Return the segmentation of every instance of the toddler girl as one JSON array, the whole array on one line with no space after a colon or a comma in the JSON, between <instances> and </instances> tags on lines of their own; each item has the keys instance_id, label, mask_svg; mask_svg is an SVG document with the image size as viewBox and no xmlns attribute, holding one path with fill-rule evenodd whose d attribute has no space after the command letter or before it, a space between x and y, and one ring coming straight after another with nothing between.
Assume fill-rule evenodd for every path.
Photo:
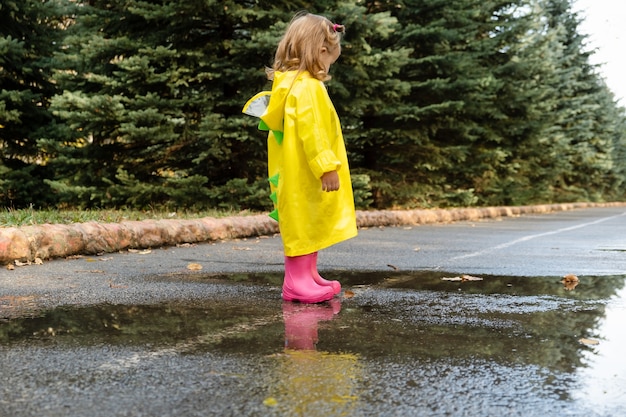
<instances>
[{"instance_id":1,"label":"toddler girl","mask_svg":"<svg viewBox=\"0 0 626 417\"><path fill-rule=\"evenodd\" d=\"M275 209L270 215L278 221L285 254L285 273L282 296L284 300L314 303L328 300L341 291L339 281L327 281L317 272L317 251L357 235L355 210L346 150L338 117L323 82L330 80L329 69L341 53L340 43L344 28L321 16L306 13L296 15L289 25L277 49L273 66L267 72L273 83L271 92L263 92L252 98L243 109L245 113L260 116L259 129L268 130L268 160L269 178Z\"/></svg>"}]
</instances>

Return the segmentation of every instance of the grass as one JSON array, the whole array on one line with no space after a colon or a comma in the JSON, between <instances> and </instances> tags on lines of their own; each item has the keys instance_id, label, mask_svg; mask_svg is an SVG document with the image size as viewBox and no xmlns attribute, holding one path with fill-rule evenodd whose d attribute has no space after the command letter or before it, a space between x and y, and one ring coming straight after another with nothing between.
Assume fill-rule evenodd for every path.
<instances>
[{"instance_id":1,"label":"grass","mask_svg":"<svg viewBox=\"0 0 626 417\"><path fill-rule=\"evenodd\" d=\"M14 209L6 208L0 212L0 227L15 227L48 223L53 224L67 224L88 222L93 221L103 223L117 223L123 221L136 220L185 219L191 219L207 217L213 217L218 218L237 215L249 215L254 213L246 212L238 212L222 210L192 211L183 211L135 210L128 209L114 210L110 209L94 210L56 210Z\"/></svg>"}]
</instances>

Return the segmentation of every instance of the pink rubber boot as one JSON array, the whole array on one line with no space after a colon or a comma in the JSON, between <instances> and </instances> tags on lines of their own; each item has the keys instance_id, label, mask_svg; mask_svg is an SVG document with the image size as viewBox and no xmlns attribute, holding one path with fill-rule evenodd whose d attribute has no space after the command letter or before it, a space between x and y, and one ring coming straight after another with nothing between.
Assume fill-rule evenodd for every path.
<instances>
[{"instance_id":1,"label":"pink rubber boot","mask_svg":"<svg viewBox=\"0 0 626 417\"><path fill-rule=\"evenodd\" d=\"M318 303L332 299L334 295L333 288L326 286L321 286L316 283L313 277L311 269L311 258L313 254L291 257L285 256L285 274L282 292L282 298L286 301L299 301L303 303Z\"/></svg>"},{"instance_id":2,"label":"pink rubber boot","mask_svg":"<svg viewBox=\"0 0 626 417\"><path fill-rule=\"evenodd\" d=\"M324 279L319 273L317 267L317 257L318 253L314 252L312 255L312 260L311 269L314 279L316 283L322 286L327 286L332 288L334 294L337 294L341 292L341 285L338 281L334 280L332 281Z\"/></svg>"}]
</instances>

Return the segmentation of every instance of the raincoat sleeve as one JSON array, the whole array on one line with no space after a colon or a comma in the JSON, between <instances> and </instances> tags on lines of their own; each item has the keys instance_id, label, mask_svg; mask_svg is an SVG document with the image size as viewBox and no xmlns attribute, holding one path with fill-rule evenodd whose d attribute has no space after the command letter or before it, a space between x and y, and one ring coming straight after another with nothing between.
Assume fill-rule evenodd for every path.
<instances>
[{"instance_id":1,"label":"raincoat sleeve","mask_svg":"<svg viewBox=\"0 0 626 417\"><path fill-rule=\"evenodd\" d=\"M296 123L297 136L301 141L308 164L315 178L321 178L324 173L338 170L341 166L341 162L332 150L332 142L336 141L336 133L333 128L331 104L325 89L321 82L311 80L314 88L306 88L306 93L299 96L295 109L294 119Z\"/></svg>"}]
</instances>

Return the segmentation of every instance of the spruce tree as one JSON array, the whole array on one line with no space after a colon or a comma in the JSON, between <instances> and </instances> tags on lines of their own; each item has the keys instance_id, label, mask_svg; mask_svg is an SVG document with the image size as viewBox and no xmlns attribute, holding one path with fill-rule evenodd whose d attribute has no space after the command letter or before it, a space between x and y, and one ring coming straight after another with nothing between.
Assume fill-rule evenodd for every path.
<instances>
[{"instance_id":1,"label":"spruce tree","mask_svg":"<svg viewBox=\"0 0 626 417\"><path fill-rule=\"evenodd\" d=\"M36 158L55 170L48 181L63 204L84 207L120 206L217 207L268 209L265 134L257 130L257 120L240 113L243 103L256 92L272 88L264 72L293 13L306 8L347 26L341 59L333 65L328 90L340 116L349 154L355 189L364 206L372 189L375 207L518 204L616 197L624 190L624 116L589 61L569 0L484 0L308 1L192 0L185 2L150 2L134 0L92 0L79 3L63 42L56 46L54 83L40 70L45 87L36 110L46 109L48 96L53 95L50 106L60 123L44 112L45 134L28 135L29 141L3 140L0 152L27 155L11 160L39 170ZM0 112L7 119L16 113L5 105ZM13 47L7 58L24 47L4 40ZM59 4L73 5L74 1L58 0ZM48 21L40 19L39 31Z\"/></svg>"},{"instance_id":2,"label":"spruce tree","mask_svg":"<svg viewBox=\"0 0 626 417\"><path fill-rule=\"evenodd\" d=\"M562 58L560 39L546 28L544 15L534 7L522 3L521 7L512 7L507 12L515 23L503 36L505 41L501 46L499 59L493 63L495 76L500 80L500 87L493 98L502 117L495 123L500 139L498 146L503 156L499 169L492 172L482 192L487 205L512 205L547 202L553 198L553 185L556 173L562 170L559 156L567 146L567 142L554 126L558 116L555 112L558 104L557 93L553 88L560 82L555 71Z\"/></svg>"},{"instance_id":3,"label":"spruce tree","mask_svg":"<svg viewBox=\"0 0 626 417\"><path fill-rule=\"evenodd\" d=\"M481 202L477 194L490 187L483 184L486 178L495 177L507 158L507 151L500 146L504 139L501 132L496 129L497 123L506 116L498 105L497 94L502 88L503 82L496 73L506 57L503 51L510 47L508 35L516 21L509 11L520 2L471 1L413 0L392 4L388 2L383 4L398 20L402 27L394 36L394 44L412 50L410 62L402 67L399 78L410 85L410 90L386 125L390 138L368 138L364 146L364 153L371 155L365 164L372 174L390 181L386 190L380 190L381 204L391 198L404 205L469 205ZM371 7L384 7L378 2L371 2Z\"/></svg>"},{"instance_id":4,"label":"spruce tree","mask_svg":"<svg viewBox=\"0 0 626 417\"><path fill-rule=\"evenodd\" d=\"M335 1L319 2L293 2L277 6L275 2L223 1L194 1L162 4L133 1L93 1L84 5L74 24L67 32L64 68L56 78L65 91L53 99L52 108L69 129L69 139L46 142L47 149L56 156L58 178L51 183L67 203L76 202L83 206L108 206L164 204L175 206L230 206L236 208L267 208L271 201L264 196L267 190L265 137L255 129L258 122L240 113L243 103L256 92L272 87L265 76L264 67L271 64L275 48L294 12L302 8L342 20L351 30L346 40L344 68L354 66L375 81L368 85L357 72L336 70L337 76L329 85L349 129L360 120L349 116L358 113L363 102L373 96L380 107L386 100L378 93L394 94L383 80L397 68L396 63L384 61L393 55L379 48L371 50L361 37L363 33L373 38L387 36L395 22L388 15L367 15L362 7Z\"/></svg>"},{"instance_id":5,"label":"spruce tree","mask_svg":"<svg viewBox=\"0 0 626 417\"><path fill-rule=\"evenodd\" d=\"M603 200L603 196L616 187L615 163L620 163L614 159L615 130L621 123L616 104L596 68L590 64L589 56L594 52L587 49L585 42L587 35L579 32L580 17L572 11L572 0L546 0L540 3L545 12L550 30L558 33L563 52L557 71L560 77L553 87L558 93L558 105L555 111L555 125L561 136L567 139L567 146L558 156L565 168L562 172L556 172L560 187L558 199L568 201L575 200L594 201Z\"/></svg>"},{"instance_id":6,"label":"spruce tree","mask_svg":"<svg viewBox=\"0 0 626 417\"><path fill-rule=\"evenodd\" d=\"M6 207L25 207L31 204L44 205L54 203L53 197L43 182L43 178L48 175L45 156L41 154L37 140L46 135L54 121L49 111L49 99L56 90L55 84L51 81L52 55L58 49L67 5L63 0L43 2L34 0L14 1L0 0L0 204Z\"/></svg>"},{"instance_id":7,"label":"spruce tree","mask_svg":"<svg viewBox=\"0 0 626 417\"><path fill-rule=\"evenodd\" d=\"M85 206L144 206L170 203L174 206L211 206L224 199L232 203L241 202L260 179L265 176L262 163L264 148L263 142L242 133L241 107L249 84L258 85L263 72L262 66L250 67L250 61L267 62L266 50L245 49L243 43L251 30L246 23L251 20L268 27L272 19L271 11L257 14L251 2L221 1L192 1L176 3L150 3L138 1L94 1L87 3L68 32L65 70L59 73L58 80L65 90L52 101L53 108L71 129L74 141L63 144L50 142L48 146L57 154L59 179L52 184L70 201L78 201Z\"/></svg>"}]
</instances>

